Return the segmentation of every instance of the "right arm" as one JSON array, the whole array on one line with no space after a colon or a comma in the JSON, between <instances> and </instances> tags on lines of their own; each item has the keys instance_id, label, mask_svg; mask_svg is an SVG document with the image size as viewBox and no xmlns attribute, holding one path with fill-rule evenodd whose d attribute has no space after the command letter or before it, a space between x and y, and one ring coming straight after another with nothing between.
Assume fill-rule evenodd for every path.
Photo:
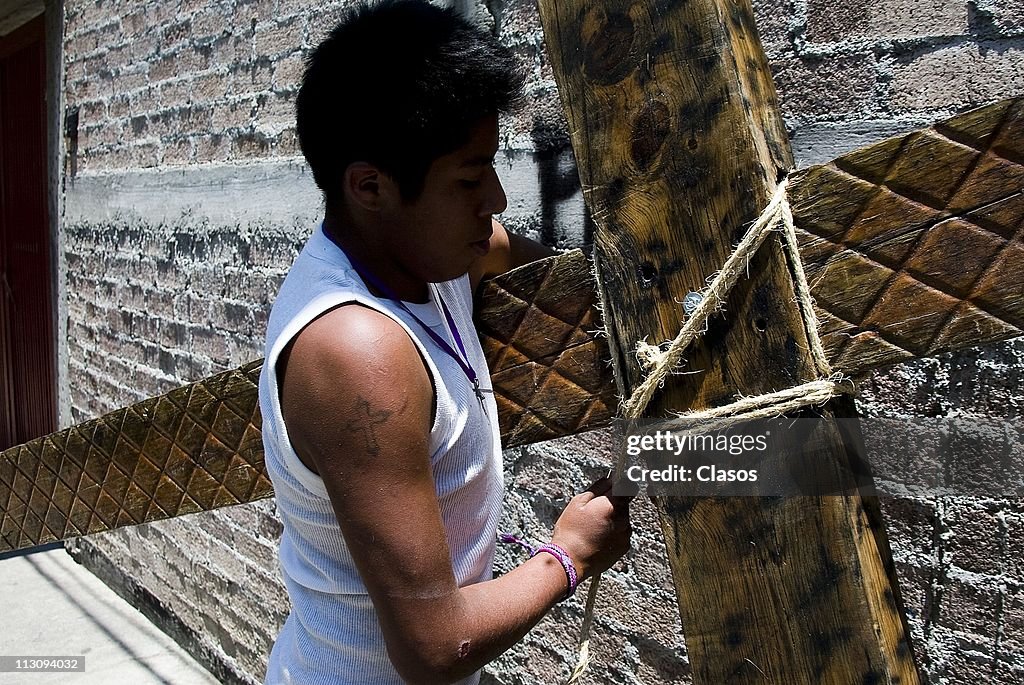
<instances>
[{"instance_id":1,"label":"right arm","mask_svg":"<svg viewBox=\"0 0 1024 685\"><path fill-rule=\"evenodd\" d=\"M405 331L385 315L360 306L342 306L316 319L297 336L282 366L282 409L293 445L302 460L323 478L342 532L376 610L392 663L407 682L450 682L468 676L518 641L565 594L567 583L563 567L549 554L538 555L498 579L460 588L455 581L429 462L428 448L432 418L433 387L421 357ZM569 551L581 579L608 568L629 546L628 499L609 497L607 481L574 498L556 524L552 540Z\"/></svg>"}]
</instances>

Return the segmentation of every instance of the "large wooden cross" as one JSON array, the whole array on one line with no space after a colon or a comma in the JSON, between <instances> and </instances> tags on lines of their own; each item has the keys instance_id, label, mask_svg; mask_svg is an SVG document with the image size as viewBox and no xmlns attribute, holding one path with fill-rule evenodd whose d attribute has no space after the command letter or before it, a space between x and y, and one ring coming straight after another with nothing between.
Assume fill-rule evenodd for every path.
<instances>
[{"instance_id":1,"label":"large wooden cross","mask_svg":"<svg viewBox=\"0 0 1024 685\"><path fill-rule=\"evenodd\" d=\"M506 446L535 442L607 425L619 401L644 375L634 356L636 342L671 339L684 317L676 301L716 271L793 162L748 0L693 0L683 3L562 0L540 3L545 33L573 137L586 201L597 226L594 250L600 290L582 253L574 252L521 268L486 284L478 315L479 331L487 352ZM878 366L1020 335L1024 325L1024 100L1015 98L798 172L790 179L790 197L826 352L833 367L855 378ZM657 499L696 683L917 683L886 538L874 500L854 496L766 501ZM0 552L271 496L264 468L256 388L258 361L0 453ZM689 374L672 377L650 411L710 407L813 379L805 335L792 302L792 277L775 239L769 240L689 358ZM825 415L841 415L851 407L834 402ZM831 452L838 463L847 457L838 443Z\"/></svg>"}]
</instances>

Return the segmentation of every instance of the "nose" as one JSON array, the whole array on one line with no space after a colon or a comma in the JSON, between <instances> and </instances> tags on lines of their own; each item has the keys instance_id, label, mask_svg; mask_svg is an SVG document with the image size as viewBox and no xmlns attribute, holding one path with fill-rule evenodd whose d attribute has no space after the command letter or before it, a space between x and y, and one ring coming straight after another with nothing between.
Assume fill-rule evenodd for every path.
<instances>
[{"instance_id":1,"label":"nose","mask_svg":"<svg viewBox=\"0 0 1024 685\"><path fill-rule=\"evenodd\" d=\"M507 207L507 197L496 171L492 168L490 174L492 181L488 187L488 193L484 202L481 214L485 216L502 213Z\"/></svg>"}]
</instances>

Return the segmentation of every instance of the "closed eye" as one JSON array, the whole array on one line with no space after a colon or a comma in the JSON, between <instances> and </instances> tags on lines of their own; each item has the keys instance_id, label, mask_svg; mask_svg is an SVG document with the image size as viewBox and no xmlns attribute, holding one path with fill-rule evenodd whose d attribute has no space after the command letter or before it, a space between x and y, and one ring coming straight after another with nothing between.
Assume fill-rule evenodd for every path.
<instances>
[{"instance_id":1,"label":"closed eye","mask_svg":"<svg viewBox=\"0 0 1024 685\"><path fill-rule=\"evenodd\" d=\"M481 184L481 180L460 179L459 182L460 186L466 189L474 189L478 188Z\"/></svg>"}]
</instances>

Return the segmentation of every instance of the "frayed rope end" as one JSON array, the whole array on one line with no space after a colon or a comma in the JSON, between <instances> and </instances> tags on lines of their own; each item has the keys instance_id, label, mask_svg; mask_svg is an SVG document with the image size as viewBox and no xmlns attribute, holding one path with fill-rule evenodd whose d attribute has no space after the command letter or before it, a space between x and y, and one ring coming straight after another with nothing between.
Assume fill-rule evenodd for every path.
<instances>
[{"instance_id":1,"label":"frayed rope end","mask_svg":"<svg viewBox=\"0 0 1024 685\"><path fill-rule=\"evenodd\" d=\"M574 668L572 673L566 683L566 685L575 685L587 670L589 666L590 657L589 652L589 638L581 642L577 664Z\"/></svg>"}]
</instances>

